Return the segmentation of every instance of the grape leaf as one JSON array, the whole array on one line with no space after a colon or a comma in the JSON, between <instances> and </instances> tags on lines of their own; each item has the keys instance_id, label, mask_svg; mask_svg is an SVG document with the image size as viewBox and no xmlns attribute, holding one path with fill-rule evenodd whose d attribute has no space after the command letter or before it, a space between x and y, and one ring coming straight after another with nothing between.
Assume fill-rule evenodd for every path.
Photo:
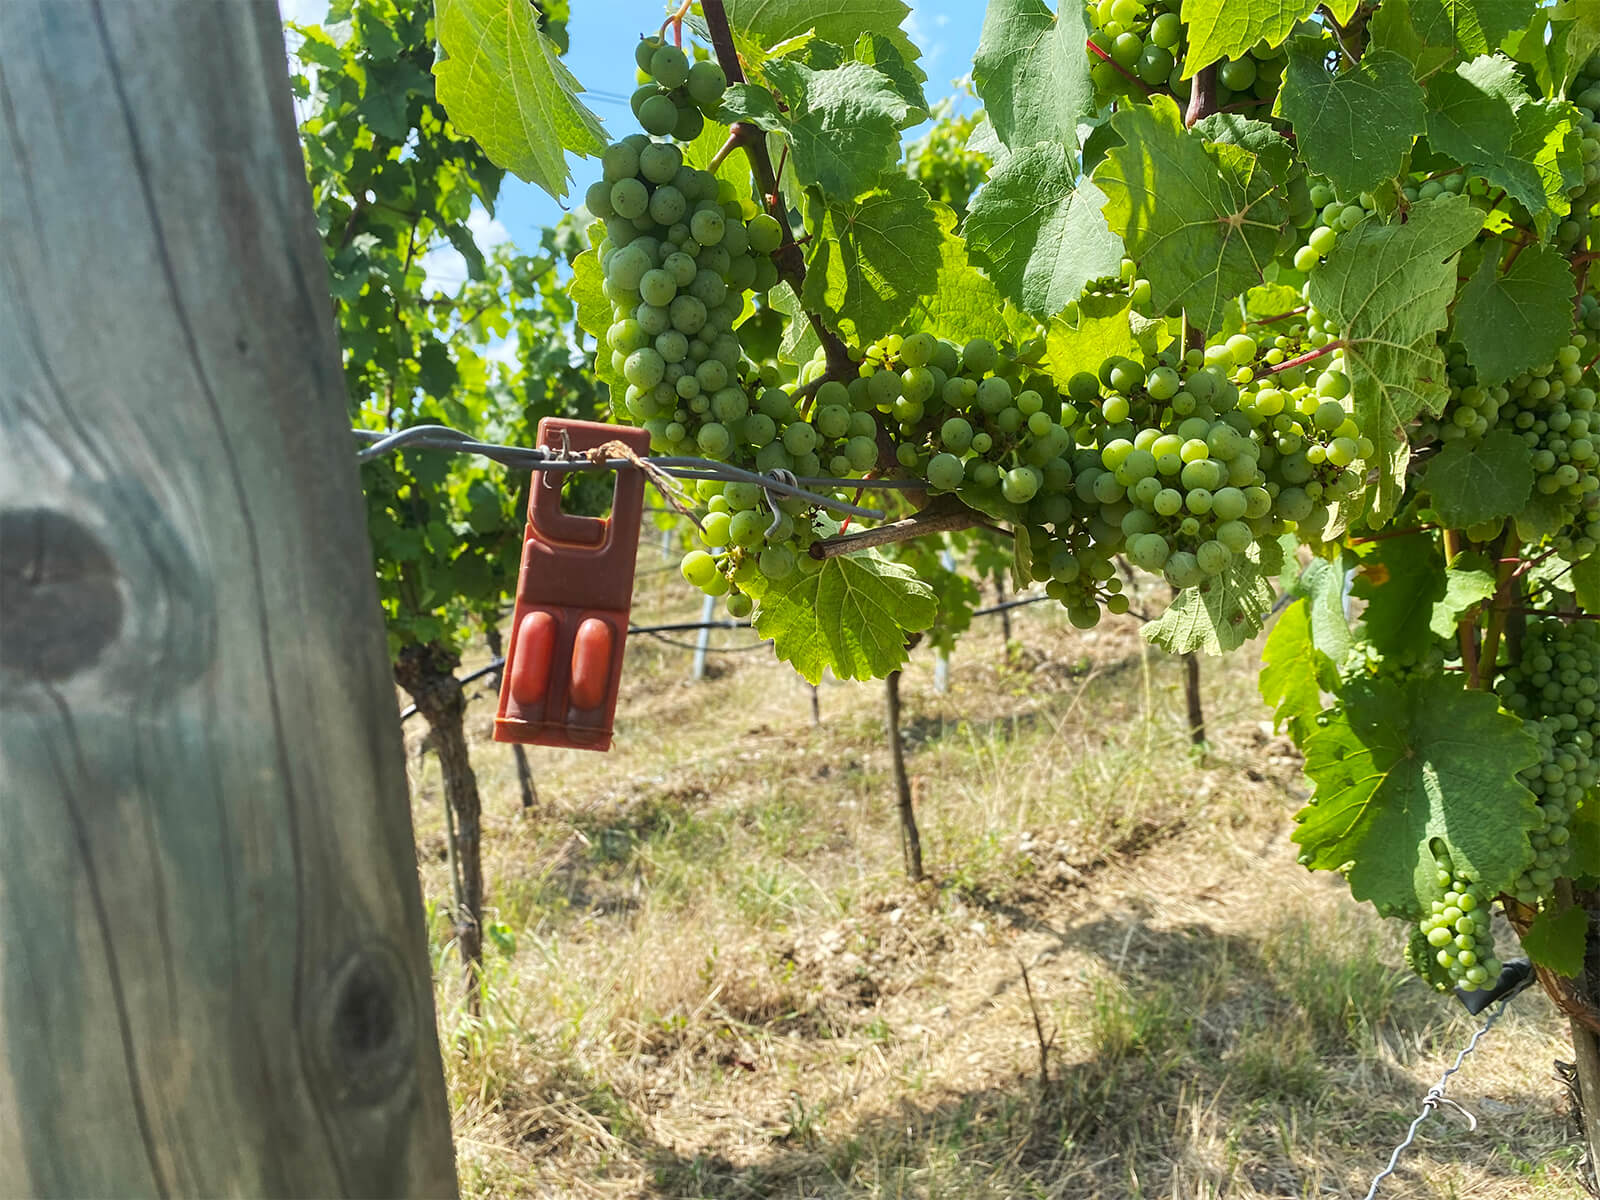
<instances>
[{"instance_id":1,"label":"grape leaf","mask_svg":"<svg viewBox=\"0 0 1600 1200\"><path fill-rule=\"evenodd\" d=\"M928 116L928 106L922 85L927 81L927 75L914 60L906 60L890 39L881 34L865 32L857 39L854 49L855 60L873 67L890 81L891 85L907 104L913 118L920 119Z\"/></svg>"},{"instance_id":2,"label":"grape leaf","mask_svg":"<svg viewBox=\"0 0 1600 1200\"><path fill-rule=\"evenodd\" d=\"M1459 528L1518 514L1529 499L1535 481L1531 450L1519 435L1506 429L1491 430L1480 445L1469 448L1463 440L1452 441L1429 465L1421 484L1430 494L1431 504L1447 527Z\"/></svg>"},{"instance_id":3,"label":"grape leaf","mask_svg":"<svg viewBox=\"0 0 1600 1200\"><path fill-rule=\"evenodd\" d=\"M723 0L729 26L738 33L741 40L766 52L808 34L841 46L853 45L862 33L882 34L906 60L915 60L919 53L899 26L911 10L902 0Z\"/></svg>"},{"instance_id":4,"label":"grape leaf","mask_svg":"<svg viewBox=\"0 0 1600 1200\"><path fill-rule=\"evenodd\" d=\"M1600 792L1591 790L1579 805L1570 824L1570 873L1575 881L1594 881L1581 884L1592 888L1600 883Z\"/></svg>"},{"instance_id":5,"label":"grape leaf","mask_svg":"<svg viewBox=\"0 0 1600 1200\"><path fill-rule=\"evenodd\" d=\"M982 337L997 343L1009 339L1011 332L1004 318L1004 301L992 282L970 264L965 241L955 234L955 213L946 205L936 205L933 212L940 228L940 264L935 284L930 293L918 300L919 327L936 336L949 338L963 344L971 338Z\"/></svg>"},{"instance_id":6,"label":"grape leaf","mask_svg":"<svg viewBox=\"0 0 1600 1200\"><path fill-rule=\"evenodd\" d=\"M1176 655L1200 649L1210 654L1228 653L1260 632L1276 596L1270 582L1281 566L1282 552L1277 542L1256 543L1221 573L1192 588L1181 590L1161 616L1143 627L1143 637Z\"/></svg>"},{"instance_id":7,"label":"grape leaf","mask_svg":"<svg viewBox=\"0 0 1600 1200\"><path fill-rule=\"evenodd\" d=\"M1350 649L1350 627L1345 611L1346 571L1341 563L1324 559L1313 559L1299 574L1291 590L1294 594L1308 599L1313 645L1334 664L1342 663Z\"/></svg>"},{"instance_id":8,"label":"grape leaf","mask_svg":"<svg viewBox=\"0 0 1600 1200\"><path fill-rule=\"evenodd\" d=\"M1410 0L1384 0L1367 24L1371 41L1367 52L1392 51L1399 54L1412 64L1417 79L1425 79L1454 59L1456 55L1453 33L1447 33L1444 44L1426 44L1415 25Z\"/></svg>"},{"instance_id":9,"label":"grape leaf","mask_svg":"<svg viewBox=\"0 0 1600 1200\"><path fill-rule=\"evenodd\" d=\"M932 626L938 608L932 590L910 567L871 552L827 558L817 570L798 569L784 580L766 582L753 626L761 636L772 639L776 654L812 683L819 682L826 667L841 679L881 678L907 662L906 635Z\"/></svg>"},{"instance_id":10,"label":"grape leaf","mask_svg":"<svg viewBox=\"0 0 1600 1200\"><path fill-rule=\"evenodd\" d=\"M920 184L904 175L889 175L880 186L852 200L831 199L813 211L809 224L815 235L808 245L807 268L802 297L808 310L821 313L837 333L862 345L888 332L907 315L918 297L935 289L941 262L942 231L927 193Z\"/></svg>"},{"instance_id":11,"label":"grape leaf","mask_svg":"<svg viewBox=\"0 0 1600 1200\"><path fill-rule=\"evenodd\" d=\"M603 291L604 271L599 262L596 250L590 248L573 259L573 277L568 293L576 307L576 319L580 329L595 337L599 347L594 359L594 375L620 399L627 387L626 379L613 366L605 338L613 319L612 304ZM596 221L589 231L590 242L595 244L604 233L604 224Z\"/></svg>"},{"instance_id":12,"label":"grape leaf","mask_svg":"<svg viewBox=\"0 0 1600 1200\"><path fill-rule=\"evenodd\" d=\"M1289 174L1293 165L1293 148L1276 129L1266 122L1248 118L1236 113L1218 112L1206 117L1190 128L1207 143L1236 145L1257 155L1274 178L1281 179Z\"/></svg>"},{"instance_id":13,"label":"grape leaf","mask_svg":"<svg viewBox=\"0 0 1600 1200\"><path fill-rule=\"evenodd\" d=\"M1438 74L1428 83L1426 131L1431 148L1473 169L1527 209L1541 231L1571 208L1566 191L1583 181L1582 161L1576 136L1576 108L1564 101L1534 101L1528 94L1514 62L1500 55L1485 55Z\"/></svg>"},{"instance_id":14,"label":"grape leaf","mask_svg":"<svg viewBox=\"0 0 1600 1200\"><path fill-rule=\"evenodd\" d=\"M1581 610L1592 615L1600 616L1600 554L1591 554L1591 556L1578 562L1571 567L1570 576L1572 589L1578 606Z\"/></svg>"},{"instance_id":15,"label":"grape leaf","mask_svg":"<svg viewBox=\"0 0 1600 1200\"><path fill-rule=\"evenodd\" d=\"M1141 352L1130 324L1131 300L1127 295L1083 296L1077 304L1077 318L1069 319L1066 311L1050 319L1046 333L1046 343L1050 374L1060 388L1065 389L1073 375L1081 371L1095 372L1101 363L1114 356L1140 358Z\"/></svg>"},{"instance_id":16,"label":"grape leaf","mask_svg":"<svg viewBox=\"0 0 1600 1200\"><path fill-rule=\"evenodd\" d=\"M1413 29L1424 44L1431 46L1448 46L1453 42L1464 54L1475 55L1496 50L1509 35L1526 27L1540 0L1409 0L1410 19Z\"/></svg>"},{"instance_id":17,"label":"grape leaf","mask_svg":"<svg viewBox=\"0 0 1600 1200\"><path fill-rule=\"evenodd\" d=\"M809 361L821 347L821 341L810 322L804 315L804 310L790 283L781 282L768 294L771 307L788 318L778 353L782 361L799 365Z\"/></svg>"},{"instance_id":18,"label":"grape leaf","mask_svg":"<svg viewBox=\"0 0 1600 1200\"><path fill-rule=\"evenodd\" d=\"M570 177L565 154L568 150L582 156L599 155L608 143L602 122L576 98L581 87L560 58L556 45L538 28L538 10L516 0L436 0L436 36L444 54L434 64L438 98L461 133L471 136L494 163L541 187L559 200L566 196Z\"/></svg>"},{"instance_id":19,"label":"grape leaf","mask_svg":"<svg viewBox=\"0 0 1600 1200\"><path fill-rule=\"evenodd\" d=\"M1443 596L1434 603L1430 619L1430 629L1438 637L1448 639L1456 636L1460 618L1469 610L1494 594L1497 587L1495 573L1481 556L1464 556L1445 571Z\"/></svg>"},{"instance_id":20,"label":"grape leaf","mask_svg":"<svg viewBox=\"0 0 1600 1200\"><path fill-rule=\"evenodd\" d=\"M1102 215L1103 194L1088 181L1078 182L1071 154L1062 145L1047 143L1019 149L1002 160L971 202L963 230L970 256L1008 297L1026 311L1044 320L1078 296L1087 281L1117 273L1122 257L1122 245Z\"/></svg>"},{"instance_id":21,"label":"grape leaf","mask_svg":"<svg viewBox=\"0 0 1600 1200\"><path fill-rule=\"evenodd\" d=\"M1429 641L1433 605L1444 597L1444 559L1436 540L1430 533L1417 533L1376 543L1357 572L1352 585L1353 594L1367 603L1362 616L1367 640L1383 655L1410 650Z\"/></svg>"},{"instance_id":22,"label":"grape leaf","mask_svg":"<svg viewBox=\"0 0 1600 1200\"><path fill-rule=\"evenodd\" d=\"M1357 65L1331 72L1325 64L1325 45L1313 37L1292 40L1280 100L1282 110L1295 129L1298 147L1308 167L1328 177L1340 195L1354 195L1398 174L1426 115L1423 89L1415 82L1409 62L1399 54L1385 50L1368 51Z\"/></svg>"},{"instance_id":23,"label":"grape leaf","mask_svg":"<svg viewBox=\"0 0 1600 1200\"><path fill-rule=\"evenodd\" d=\"M1325 671L1331 671L1332 665L1313 643L1308 599L1300 599L1289 605L1279 616L1263 648L1258 685L1263 700L1273 708L1275 729L1287 728L1296 744L1301 744L1316 727L1316 718L1324 708L1322 679Z\"/></svg>"},{"instance_id":24,"label":"grape leaf","mask_svg":"<svg viewBox=\"0 0 1600 1200\"><path fill-rule=\"evenodd\" d=\"M1403 428L1421 412L1438 413L1448 396L1444 359L1436 338L1447 322L1447 307L1455 292L1456 255L1480 230L1484 216L1467 197L1446 196L1411 206L1406 222L1386 224L1370 218L1342 236L1324 264L1310 277L1308 298L1340 331L1355 401L1355 420L1377 449L1374 458L1380 474L1370 502L1374 519L1382 522L1395 511L1404 487L1409 448Z\"/></svg>"},{"instance_id":25,"label":"grape leaf","mask_svg":"<svg viewBox=\"0 0 1600 1200\"><path fill-rule=\"evenodd\" d=\"M1541 822L1533 795L1516 780L1516 773L1540 760L1537 742L1518 719L1502 712L1494 695L1465 689L1458 677L1425 676L1399 684L1383 680L1357 681L1341 697L1342 709L1307 738L1305 771L1316 787L1311 802L1299 812L1293 840L1303 848L1302 861L1313 869L1343 870L1356 900L1371 900L1382 915L1418 918L1436 890L1430 839L1444 839L1457 866L1495 892L1509 885L1532 859L1528 831Z\"/></svg>"},{"instance_id":26,"label":"grape leaf","mask_svg":"<svg viewBox=\"0 0 1600 1200\"><path fill-rule=\"evenodd\" d=\"M1317 0L1182 0L1181 16L1188 28L1188 50L1183 69L1183 78L1189 78L1199 69L1223 58L1240 58L1253 46L1263 40L1274 46L1282 42L1300 21L1310 16L1317 8Z\"/></svg>"},{"instance_id":27,"label":"grape leaf","mask_svg":"<svg viewBox=\"0 0 1600 1200\"><path fill-rule=\"evenodd\" d=\"M1076 148L1078 119L1093 115L1097 109L1085 45L1091 31L1083 4L1062 3L1054 14L1042 0L991 0L986 9L979 45L973 60L973 82L995 134L1009 149L1020 150L1039 142L1053 142Z\"/></svg>"},{"instance_id":28,"label":"grape leaf","mask_svg":"<svg viewBox=\"0 0 1600 1200\"><path fill-rule=\"evenodd\" d=\"M1581 0L1582 8L1577 8L1577 0L1564 0L1551 7L1542 7L1536 11L1527 27L1519 34L1507 39L1502 48L1519 62L1531 68L1539 93L1546 96L1559 96L1565 93L1591 53L1600 46L1600 10L1587 0Z\"/></svg>"},{"instance_id":29,"label":"grape leaf","mask_svg":"<svg viewBox=\"0 0 1600 1200\"><path fill-rule=\"evenodd\" d=\"M1569 337L1574 284L1566 258L1552 246L1528 246L1502 274L1499 253L1485 252L1481 265L1456 302L1454 336L1466 350L1482 385L1496 385L1531 368L1552 362Z\"/></svg>"},{"instance_id":30,"label":"grape leaf","mask_svg":"<svg viewBox=\"0 0 1600 1200\"><path fill-rule=\"evenodd\" d=\"M1151 284L1153 300L1168 316L1186 312L1190 322L1205 330L1216 326L1228 301L1262 280L1262 271L1272 259L1287 215L1278 186L1265 161L1240 146L1208 143L1184 128L1182 115L1170 97L1156 95L1149 104L1119 110L1111 122L1125 144L1110 149L1092 177L1108 198L1103 212L1109 225L1122 230L1127 250Z\"/></svg>"},{"instance_id":31,"label":"grape leaf","mask_svg":"<svg viewBox=\"0 0 1600 1200\"><path fill-rule=\"evenodd\" d=\"M804 184L817 184L828 198L852 199L874 186L880 175L899 160L899 132L912 110L887 77L868 65L851 61L831 70L815 71L791 59L769 63L766 74L786 100L790 111L781 127L789 137L791 161L797 178Z\"/></svg>"},{"instance_id":32,"label":"grape leaf","mask_svg":"<svg viewBox=\"0 0 1600 1200\"><path fill-rule=\"evenodd\" d=\"M1538 913L1520 942L1532 961L1563 976L1576 977L1583 971L1587 947L1589 920L1585 908L1575 905L1558 913L1550 909Z\"/></svg>"}]
</instances>

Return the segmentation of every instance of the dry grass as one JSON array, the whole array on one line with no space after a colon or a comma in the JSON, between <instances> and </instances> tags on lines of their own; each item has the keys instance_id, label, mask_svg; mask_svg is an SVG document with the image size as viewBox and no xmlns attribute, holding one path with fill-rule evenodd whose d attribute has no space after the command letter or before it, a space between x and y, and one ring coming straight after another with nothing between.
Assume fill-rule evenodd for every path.
<instances>
[{"instance_id":1,"label":"dry grass","mask_svg":"<svg viewBox=\"0 0 1600 1200\"><path fill-rule=\"evenodd\" d=\"M932 881L914 888L901 878L877 685L824 685L819 726L811 723L809 690L766 652L718 656L716 677L689 684L687 651L634 638L612 755L533 749L540 805L524 820L510 750L486 741L492 699L471 710L486 811L486 878L505 949L492 948L482 1018L467 1016L446 947L438 945L441 1016L464 1192L477 1196L1070 1198L1360 1196L1472 1023L1399 967L1398 936L1331 879L1297 868L1287 831L1304 792L1290 747L1264 731L1247 658L1204 664L1212 754L1196 760L1181 729L1181 674L1172 660L1142 649L1131 617L1082 635L1042 606L1019 611L1010 666L995 619L980 623L960 649L947 695L933 693L931 656L921 651L906 674L907 743ZM1551 1062L1563 1053L1561 1026L1541 997L1528 993L1488 1038L1449 1093L1480 1117L1476 1133L1448 1111L1431 1119L1386 1197L1578 1197L1577 1153ZM430 906L447 901L437 766L425 759L412 769L420 862ZM642 579L635 619L693 617L698 607L668 575ZM1021 982L1024 963L1051 1047L1049 1083L1041 1084L1034 1012Z\"/></svg>"}]
</instances>

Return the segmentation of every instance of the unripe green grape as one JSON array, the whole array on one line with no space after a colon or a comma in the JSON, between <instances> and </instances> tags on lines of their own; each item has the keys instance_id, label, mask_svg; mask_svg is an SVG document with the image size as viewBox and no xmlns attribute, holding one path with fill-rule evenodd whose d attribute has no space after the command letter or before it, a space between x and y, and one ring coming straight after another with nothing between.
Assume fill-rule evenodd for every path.
<instances>
[{"instance_id":1,"label":"unripe green grape","mask_svg":"<svg viewBox=\"0 0 1600 1200\"><path fill-rule=\"evenodd\" d=\"M1156 45L1169 51L1178 46L1182 37L1182 23L1179 14L1175 12L1165 12L1158 15L1152 20L1149 32L1149 39Z\"/></svg>"},{"instance_id":2,"label":"unripe green grape","mask_svg":"<svg viewBox=\"0 0 1600 1200\"><path fill-rule=\"evenodd\" d=\"M781 245L782 228L777 219L764 212L756 215L747 225L747 234L751 250L759 254L769 254Z\"/></svg>"},{"instance_id":3,"label":"unripe green grape","mask_svg":"<svg viewBox=\"0 0 1600 1200\"><path fill-rule=\"evenodd\" d=\"M696 441L701 451L710 457L719 458L725 456L732 444L732 438L726 426L713 422L702 426L696 435Z\"/></svg>"},{"instance_id":4,"label":"unripe green grape","mask_svg":"<svg viewBox=\"0 0 1600 1200\"><path fill-rule=\"evenodd\" d=\"M687 210L687 201L679 190L670 184L663 184L657 188L650 198L648 206L648 211L652 219L662 226L670 226L681 220Z\"/></svg>"},{"instance_id":5,"label":"unripe green grape","mask_svg":"<svg viewBox=\"0 0 1600 1200\"><path fill-rule=\"evenodd\" d=\"M624 141L610 144L603 152L601 161L604 182L613 183L632 178L638 173L639 160L638 150L628 142Z\"/></svg>"},{"instance_id":6,"label":"unripe green grape","mask_svg":"<svg viewBox=\"0 0 1600 1200\"><path fill-rule=\"evenodd\" d=\"M721 241L725 231L726 219L720 208L712 207L697 208L690 220L689 225L693 238L703 246L711 246Z\"/></svg>"},{"instance_id":7,"label":"unripe green grape","mask_svg":"<svg viewBox=\"0 0 1600 1200\"><path fill-rule=\"evenodd\" d=\"M1005 473L1002 483L1002 493L1006 500L1014 504L1025 504L1036 495L1042 482L1042 476L1036 469L1026 466L1010 469Z\"/></svg>"},{"instance_id":8,"label":"unripe green grape","mask_svg":"<svg viewBox=\"0 0 1600 1200\"><path fill-rule=\"evenodd\" d=\"M961 368L969 374L976 376L984 375L995 369L998 361L998 353L992 342L983 338L974 338L967 342L961 353Z\"/></svg>"},{"instance_id":9,"label":"unripe green grape","mask_svg":"<svg viewBox=\"0 0 1600 1200\"><path fill-rule=\"evenodd\" d=\"M849 429L851 411L847 405L828 404L818 406L814 420L817 431L824 438L831 440L843 437Z\"/></svg>"},{"instance_id":10,"label":"unripe green grape","mask_svg":"<svg viewBox=\"0 0 1600 1200\"><path fill-rule=\"evenodd\" d=\"M639 283L639 293L644 302L655 307L664 308L670 305L677 293L677 288L672 276L666 271L660 268L654 268L644 274Z\"/></svg>"},{"instance_id":11,"label":"unripe green grape","mask_svg":"<svg viewBox=\"0 0 1600 1200\"><path fill-rule=\"evenodd\" d=\"M960 485L964 476L964 468L961 459L950 453L939 453L930 458L925 469L925 475L931 487L940 491L952 491Z\"/></svg>"},{"instance_id":12,"label":"unripe green grape","mask_svg":"<svg viewBox=\"0 0 1600 1200\"><path fill-rule=\"evenodd\" d=\"M940 441L945 448L957 454L965 453L973 444L973 428L968 421L960 417L951 417L944 422L940 429Z\"/></svg>"},{"instance_id":13,"label":"unripe green grape","mask_svg":"<svg viewBox=\"0 0 1600 1200\"><path fill-rule=\"evenodd\" d=\"M716 390L711 397L711 413L717 420L725 424L732 424L743 420L749 411L748 398L742 389L736 386L728 386Z\"/></svg>"},{"instance_id":14,"label":"unripe green grape","mask_svg":"<svg viewBox=\"0 0 1600 1200\"><path fill-rule=\"evenodd\" d=\"M1296 250L1292 260L1293 269L1302 273L1308 273L1318 266L1320 262L1320 256L1316 250L1309 245L1305 245Z\"/></svg>"},{"instance_id":15,"label":"unripe green grape","mask_svg":"<svg viewBox=\"0 0 1600 1200\"><path fill-rule=\"evenodd\" d=\"M993 447L993 439L988 432L979 430L972 435L971 449L978 454L988 454Z\"/></svg>"},{"instance_id":16,"label":"unripe green grape","mask_svg":"<svg viewBox=\"0 0 1600 1200\"><path fill-rule=\"evenodd\" d=\"M649 194L643 182L636 178L630 177L620 180L612 185L610 198L612 207L618 216L631 220L641 216L648 210Z\"/></svg>"},{"instance_id":17,"label":"unripe green grape","mask_svg":"<svg viewBox=\"0 0 1600 1200\"><path fill-rule=\"evenodd\" d=\"M703 110L715 109L720 103L728 82L725 75L718 63L710 61L696 62L689 68L686 82L689 96Z\"/></svg>"},{"instance_id":18,"label":"unripe green grape","mask_svg":"<svg viewBox=\"0 0 1600 1200\"><path fill-rule=\"evenodd\" d=\"M1029 433L1036 438L1044 438L1055 426L1046 413L1037 411L1026 417L1026 423ZM1019 415L1022 410L1018 409Z\"/></svg>"},{"instance_id":19,"label":"unripe green grape","mask_svg":"<svg viewBox=\"0 0 1600 1200\"><path fill-rule=\"evenodd\" d=\"M995 423L1001 432L1008 434L1016 433L1021 428L1023 421L1021 412L1013 406L1008 406L995 416Z\"/></svg>"},{"instance_id":20,"label":"unripe green grape","mask_svg":"<svg viewBox=\"0 0 1600 1200\"><path fill-rule=\"evenodd\" d=\"M705 118L699 109L686 106L677 110L676 121L669 134L676 140L687 143L693 141L704 130Z\"/></svg>"},{"instance_id":21,"label":"unripe green grape","mask_svg":"<svg viewBox=\"0 0 1600 1200\"><path fill-rule=\"evenodd\" d=\"M1143 47L1142 39L1135 33L1125 32L1118 35L1107 49L1115 61L1124 68L1134 68Z\"/></svg>"},{"instance_id":22,"label":"unripe green grape","mask_svg":"<svg viewBox=\"0 0 1600 1200\"><path fill-rule=\"evenodd\" d=\"M704 590L719 574L715 559L704 550L691 550L683 558L680 565L680 571L686 581L697 588Z\"/></svg>"},{"instance_id":23,"label":"unripe green grape","mask_svg":"<svg viewBox=\"0 0 1600 1200\"><path fill-rule=\"evenodd\" d=\"M937 384L932 372L927 366L912 366L901 377L901 400L914 405L920 406L933 396ZM907 339L908 345L913 339Z\"/></svg>"},{"instance_id":24,"label":"unripe green grape","mask_svg":"<svg viewBox=\"0 0 1600 1200\"><path fill-rule=\"evenodd\" d=\"M1248 57L1226 60L1219 66L1217 74L1219 83L1233 91L1242 91L1252 87L1256 78L1256 66L1254 60Z\"/></svg>"},{"instance_id":25,"label":"unripe green grape","mask_svg":"<svg viewBox=\"0 0 1600 1200\"><path fill-rule=\"evenodd\" d=\"M656 136L665 136L671 134L678 120L678 110L668 95L658 92L646 98L639 105L637 116L641 126L649 133Z\"/></svg>"},{"instance_id":26,"label":"unripe green grape","mask_svg":"<svg viewBox=\"0 0 1600 1200\"><path fill-rule=\"evenodd\" d=\"M782 440L785 448L790 454L798 456L813 452L819 442L817 430L811 425L801 421L790 425L783 431Z\"/></svg>"},{"instance_id":27,"label":"unripe green grape","mask_svg":"<svg viewBox=\"0 0 1600 1200\"><path fill-rule=\"evenodd\" d=\"M664 44L655 50L646 69L664 88L675 88L687 82L690 72L687 56L678 46Z\"/></svg>"},{"instance_id":28,"label":"unripe green grape","mask_svg":"<svg viewBox=\"0 0 1600 1200\"><path fill-rule=\"evenodd\" d=\"M938 347L937 339L923 330L905 337L900 350L900 358L903 364L910 368L924 367L931 361Z\"/></svg>"},{"instance_id":29,"label":"unripe green grape","mask_svg":"<svg viewBox=\"0 0 1600 1200\"><path fill-rule=\"evenodd\" d=\"M666 364L660 355L651 347L645 347L634 351L627 356L623 372L629 383L642 388L651 388L662 380Z\"/></svg>"}]
</instances>

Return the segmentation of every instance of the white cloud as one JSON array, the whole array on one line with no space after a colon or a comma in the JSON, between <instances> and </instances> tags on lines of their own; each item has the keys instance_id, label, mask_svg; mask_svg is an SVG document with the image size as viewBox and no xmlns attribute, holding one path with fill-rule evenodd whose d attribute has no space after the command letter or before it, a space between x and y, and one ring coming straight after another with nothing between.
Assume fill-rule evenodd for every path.
<instances>
[{"instance_id":1,"label":"white cloud","mask_svg":"<svg viewBox=\"0 0 1600 1200\"><path fill-rule=\"evenodd\" d=\"M420 264L425 274L425 288L429 290L454 290L467 280L466 261L456 249L447 242L432 249L420 259ZM511 240L509 230L498 218L494 218L480 206L475 206L466 223L480 249L486 253Z\"/></svg>"}]
</instances>

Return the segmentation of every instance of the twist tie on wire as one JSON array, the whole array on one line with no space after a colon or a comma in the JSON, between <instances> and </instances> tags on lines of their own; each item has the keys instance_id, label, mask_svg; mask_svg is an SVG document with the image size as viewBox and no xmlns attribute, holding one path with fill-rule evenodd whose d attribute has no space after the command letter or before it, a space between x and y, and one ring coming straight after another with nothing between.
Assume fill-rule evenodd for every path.
<instances>
[{"instance_id":1,"label":"twist tie on wire","mask_svg":"<svg viewBox=\"0 0 1600 1200\"><path fill-rule=\"evenodd\" d=\"M764 536L771 539L779 529L784 515L773 489L763 485L763 491L769 507L773 514L773 519ZM793 487L798 487L797 478L794 473L784 468L774 468L769 474L778 482Z\"/></svg>"},{"instance_id":2,"label":"twist tie on wire","mask_svg":"<svg viewBox=\"0 0 1600 1200\"><path fill-rule=\"evenodd\" d=\"M632 448L619 441L611 441L588 451L586 457L593 464L603 466L609 459L622 458L642 472L672 509L687 519L698 529L703 528L700 520L685 502L687 494L678 482L658 466L637 454ZM567 436L563 430L564 441Z\"/></svg>"}]
</instances>

